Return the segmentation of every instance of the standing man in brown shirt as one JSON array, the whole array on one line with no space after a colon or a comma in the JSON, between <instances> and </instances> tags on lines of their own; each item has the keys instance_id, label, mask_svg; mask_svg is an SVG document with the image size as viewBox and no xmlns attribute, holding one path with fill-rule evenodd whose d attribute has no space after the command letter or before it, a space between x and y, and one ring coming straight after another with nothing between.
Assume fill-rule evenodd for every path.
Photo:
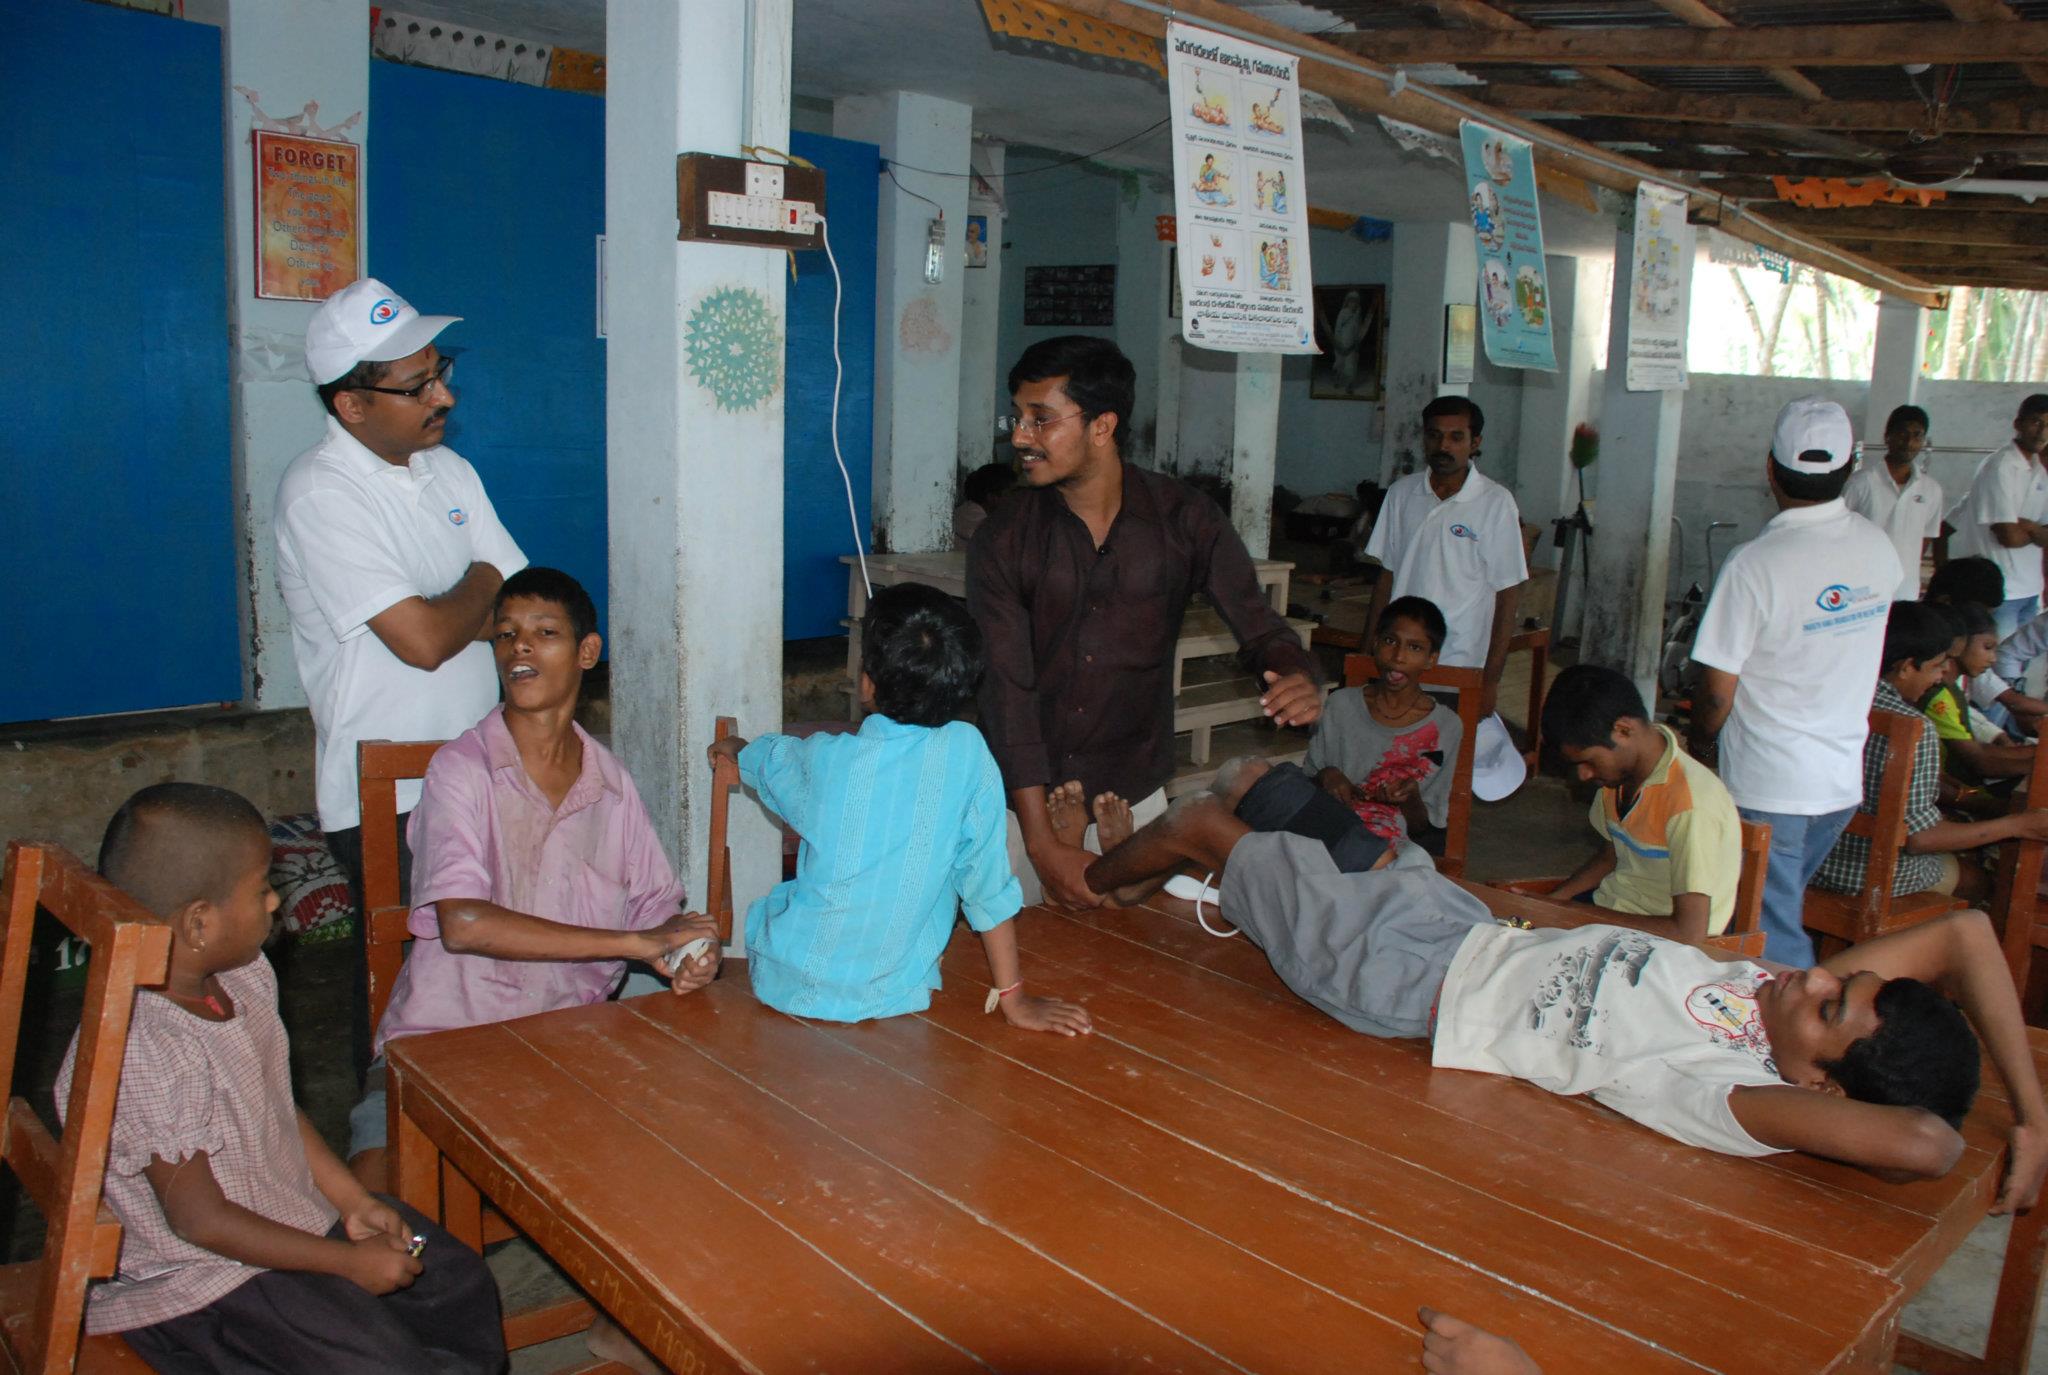
<instances>
[{"instance_id":1,"label":"standing man in brown shirt","mask_svg":"<svg viewBox=\"0 0 2048 1375\"><path fill-rule=\"evenodd\" d=\"M1045 807L1049 788L1076 780L1087 799L1108 791L1130 800L1139 825L1165 808L1163 786L1173 772L1172 656L1190 595L1206 592L1264 684L1263 709L1279 725L1306 726L1321 710L1320 667L1261 594L1247 550L1215 502L1174 478L1124 464L1119 451L1136 392L1134 367L1111 340L1073 334L1042 341L1028 348L1008 375L1014 408L1005 425L1018 458L1021 486L992 511L968 547L967 604L987 639L989 666L980 697L982 729L1002 770L1012 816L1012 860L1027 901L1097 905L1082 875L1094 854L1054 837Z\"/></svg>"}]
</instances>

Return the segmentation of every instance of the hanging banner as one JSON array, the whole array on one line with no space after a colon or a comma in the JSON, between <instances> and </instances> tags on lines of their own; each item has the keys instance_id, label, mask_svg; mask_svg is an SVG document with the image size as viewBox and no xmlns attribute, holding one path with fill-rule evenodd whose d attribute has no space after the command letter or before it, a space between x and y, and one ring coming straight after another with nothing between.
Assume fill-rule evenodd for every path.
<instances>
[{"instance_id":1,"label":"hanging banner","mask_svg":"<svg viewBox=\"0 0 2048 1375\"><path fill-rule=\"evenodd\" d=\"M1176 189L1178 274L1184 296L1183 339L1206 349L1238 352L1315 353L1297 59L1284 53L1183 24L1170 23L1167 38Z\"/></svg>"},{"instance_id":2,"label":"hanging banner","mask_svg":"<svg viewBox=\"0 0 2048 1375\"><path fill-rule=\"evenodd\" d=\"M1694 254L1694 232L1687 222L1688 198L1684 193L1644 183L1637 188L1625 380L1626 388L1636 392L1687 388L1686 347L1689 322L1689 296Z\"/></svg>"},{"instance_id":3,"label":"hanging banner","mask_svg":"<svg viewBox=\"0 0 2048 1375\"><path fill-rule=\"evenodd\" d=\"M1478 301L1486 356L1497 366L1556 371L1556 362L1548 313L1547 280L1539 205L1530 143L1471 121L1461 121L1460 130L1478 258Z\"/></svg>"},{"instance_id":4,"label":"hanging banner","mask_svg":"<svg viewBox=\"0 0 2048 1375\"><path fill-rule=\"evenodd\" d=\"M355 144L259 130L253 133L255 169L255 296L266 299L321 301L360 277L358 217L359 149Z\"/></svg>"}]
</instances>

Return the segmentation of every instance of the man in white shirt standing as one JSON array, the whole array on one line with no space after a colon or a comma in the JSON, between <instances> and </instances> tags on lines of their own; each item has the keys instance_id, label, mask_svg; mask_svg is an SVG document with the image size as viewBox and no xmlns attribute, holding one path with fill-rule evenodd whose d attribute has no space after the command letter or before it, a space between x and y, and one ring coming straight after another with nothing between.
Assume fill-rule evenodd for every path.
<instances>
[{"instance_id":1,"label":"man in white shirt standing","mask_svg":"<svg viewBox=\"0 0 2048 1375\"><path fill-rule=\"evenodd\" d=\"M1878 525L1892 540L1902 567L1902 576L1894 600L1916 600L1920 594L1920 578L1925 542L1937 538L1946 508L1941 487L1929 473L1914 466L1930 432L1927 412L1915 405L1901 405L1889 415L1884 434L1886 448L1883 456L1865 455L1844 490L1842 498L1849 509Z\"/></svg>"},{"instance_id":2,"label":"man in white shirt standing","mask_svg":"<svg viewBox=\"0 0 2048 1375\"><path fill-rule=\"evenodd\" d=\"M1949 544L1952 556L1981 555L1994 561L2005 575L2005 601L1993 612L2001 638L2011 635L2038 611L2043 585L2043 550L2048 547L2048 476L2041 461L2044 444L2048 444L2048 393L2035 393L2023 399L2014 422L2014 440L1986 459L1978 470L1969 493L1950 520L1957 529Z\"/></svg>"},{"instance_id":3,"label":"man in white shirt standing","mask_svg":"<svg viewBox=\"0 0 2048 1375\"><path fill-rule=\"evenodd\" d=\"M1802 967L1813 964L1813 946L1801 922L1805 889L1862 801L1862 754L1890 606L1900 581L1899 559L1886 533L1843 505L1854 441L1847 414L1833 401L1810 396L1789 402L1778 415L1766 469L1769 489L1780 510L1755 539L1737 548L1723 566L1702 620L1692 657L1700 672L1692 727L1696 756L1719 734L1719 773L1743 818L1773 827L1763 907L1767 959Z\"/></svg>"},{"instance_id":4,"label":"man in white shirt standing","mask_svg":"<svg viewBox=\"0 0 2048 1375\"><path fill-rule=\"evenodd\" d=\"M1445 618L1448 633L1438 658L1444 666L1481 668L1485 685L1482 715L1493 714L1520 590L1528 576L1518 509L1511 493L1476 469L1485 417L1479 406L1463 396L1440 396L1423 408L1423 430L1427 470L1402 478L1391 485L1364 552L1386 570L1376 582L1365 625L1374 627L1387 603L1399 597L1420 596L1435 604Z\"/></svg>"},{"instance_id":5,"label":"man in white shirt standing","mask_svg":"<svg viewBox=\"0 0 2048 1375\"><path fill-rule=\"evenodd\" d=\"M429 740L453 738L477 723L498 700L497 678L490 646L492 601L504 578L526 566L526 557L502 526L474 468L441 442L455 398L450 386L454 361L440 354L433 340L459 317L423 316L382 283L366 277L337 292L316 310L306 334L306 364L329 416L325 438L294 460L280 481L274 517L279 583L291 620L294 655L316 727L316 794L321 825L333 853L348 873L361 913L362 887L357 744L366 739ZM359 1076L370 1060L370 1035L363 961L357 958L352 1052ZM404 818L419 798L419 784L400 784L400 876L410 882Z\"/></svg>"}]
</instances>

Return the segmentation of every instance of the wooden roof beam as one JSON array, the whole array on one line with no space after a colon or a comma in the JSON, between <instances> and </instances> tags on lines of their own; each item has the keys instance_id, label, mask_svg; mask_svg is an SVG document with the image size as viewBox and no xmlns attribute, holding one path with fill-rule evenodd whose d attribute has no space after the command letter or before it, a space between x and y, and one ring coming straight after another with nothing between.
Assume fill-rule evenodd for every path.
<instances>
[{"instance_id":1,"label":"wooden roof beam","mask_svg":"<svg viewBox=\"0 0 2048 1375\"><path fill-rule=\"evenodd\" d=\"M1700 0L1652 0L1658 7L1698 29L1720 29L1736 27L1720 10ZM1795 69L1787 67L1766 68L1769 76L1791 94L1813 101L1826 100L1826 92Z\"/></svg>"},{"instance_id":2,"label":"wooden roof beam","mask_svg":"<svg viewBox=\"0 0 2048 1375\"><path fill-rule=\"evenodd\" d=\"M2001 63L2048 57L2048 22L1976 23L1919 22L1882 24L1778 26L1718 29L1536 29L1512 34L1433 30L1383 29L1328 35L1339 46L1385 64L1449 63L1463 66L1501 64L1566 66L1593 63L1622 67L1764 67L1794 63L1801 66L1890 66L1904 60L1938 63Z\"/></svg>"},{"instance_id":3,"label":"wooden roof beam","mask_svg":"<svg viewBox=\"0 0 2048 1375\"><path fill-rule=\"evenodd\" d=\"M1823 236L1833 242L1854 241L1990 246L2038 252L2042 237L2041 226L2025 217L1982 212L1929 213L1906 207L1811 210L1781 206L1771 210L1768 218L1795 231Z\"/></svg>"},{"instance_id":4,"label":"wooden roof beam","mask_svg":"<svg viewBox=\"0 0 2048 1375\"><path fill-rule=\"evenodd\" d=\"M1571 86L1539 87L1497 83L1485 87L1485 99L1491 104L1520 114L1626 118L1674 124L1696 123L1721 126L1905 133L1928 128L1933 118L1925 105L1916 101L1804 101L1774 96L1708 94L1661 91L1649 96ZM2005 136L2048 135L2048 102L2014 100L1947 109L1940 119L1945 132ZM1705 141L1705 134L1688 135Z\"/></svg>"},{"instance_id":5,"label":"wooden roof beam","mask_svg":"<svg viewBox=\"0 0 2048 1375\"><path fill-rule=\"evenodd\" d=\"M1433 0L1433 6L1441 15L1459 20L1475 29L1497 32L1532 32L1534 27L1517 17L1482 0ZM1607 66L1587 66L1576 69L1586 80L1601 87L1618 92L1647 95L1657 90L1654 86L1636 77Z\"/></svg>"},{"instance_id":6,"label":"wooden roof beam","mask_svg":"<svg viewBox=\"0 0 2048 1375\"><path fill-rule=\"evenodd\" d=\"M1991 23L2015 22L2021 18L2004 0L1942 0L1944 7L1957 18L1968 22ZM2036 86L2048 86L2048 63L2018 63L2022 73Z\"/></svg>"}]
</instances>

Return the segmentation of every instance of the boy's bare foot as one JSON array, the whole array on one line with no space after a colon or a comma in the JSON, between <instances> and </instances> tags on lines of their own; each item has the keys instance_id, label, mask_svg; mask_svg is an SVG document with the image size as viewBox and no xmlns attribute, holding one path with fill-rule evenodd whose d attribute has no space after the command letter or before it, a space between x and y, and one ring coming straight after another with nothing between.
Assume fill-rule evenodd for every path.
<instances>
[{"instance_id":1,"label":"boy's bare foot","mask_svg":"<svg viewBox=\"0 0 2048 1375\"><path fill-rule=\"evenodd\" d=\"M1200 791L1175 800L1165 814L1136 830L1123 844L1105 847L1105 855L1089 866L1086 880L1091 890L1108 895L1114 905L1131 905L1157 889L1184 863L1192 862L1213 873L1221 872L1234 845L1250 830L1216 795Z\"/></svg>"},{"instance_id":2,"label":"boy's bare foot","mask_svg":"<svg viewBox=\"0 0 2048 1375\"><path fill-rule=\"evenodd\" d=\"M617 1363L643 1375L670 1375L669 1371L629 1337L612 1319L600 1311L585 1334L587 1349L592 1356Z\"/></svg>"},{"instance_id":3,"label":"boy's bare foot","mask_svg":"<svg viewBox=\"0 0 2048 1375\"><path fill-rule=\"evenodd\" d=\"M1077 848L1082 848L1089 821L1082 785L1077 779L1048 788L1046 792L1046 804L1049 823L1054 837L1059 843Z\"/></svg>"},{"instance_id":4,"label":"boy's bare foot","mask_svg":"<svg viewBox=\"0 0 2048 1375\"><path fill-rule=\"evenodd\" d=\"M1105 854L1129 839L1135 827L1130 804L1113 792L1103 792L1095 796L1092 803L1100 849Z\"/></svg>"}]
</instances>

